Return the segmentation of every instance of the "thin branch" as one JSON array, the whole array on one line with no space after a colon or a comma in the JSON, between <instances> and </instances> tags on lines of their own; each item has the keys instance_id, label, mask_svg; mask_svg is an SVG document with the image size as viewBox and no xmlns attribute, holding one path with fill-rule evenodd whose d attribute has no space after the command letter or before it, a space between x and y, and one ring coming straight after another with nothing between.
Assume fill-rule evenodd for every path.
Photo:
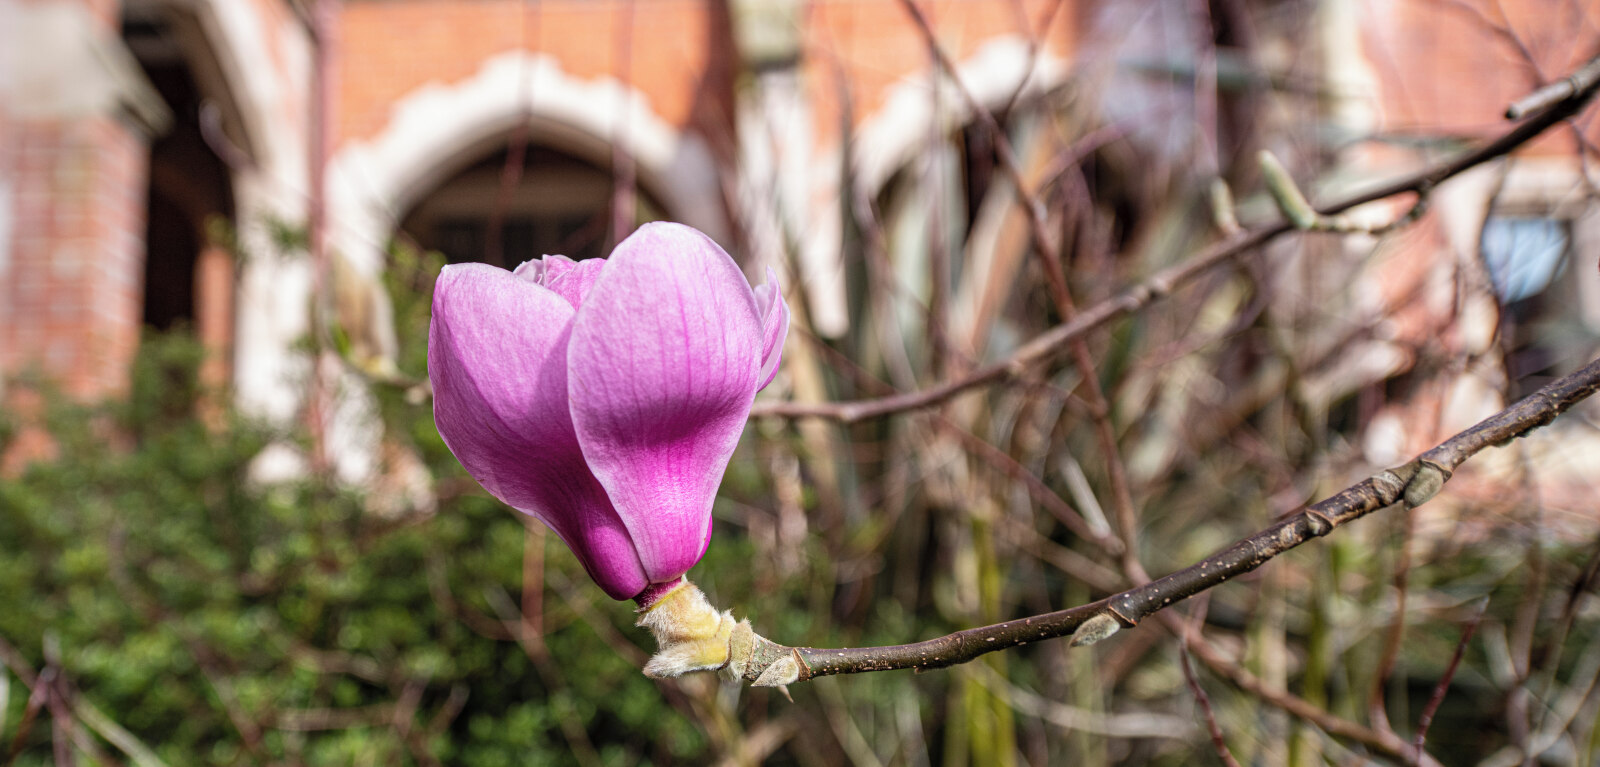
<instances>
[{"instance_id":1,"label":"thin branch","mask_svg":"<svg viewBox=\"0 0 1600 767\"><path fill-rule=\"evenodd\" d=\"M1223 732L1217 720L1210 698L1201 686L1192 665L1190 649L1192 641L1203 641L1202 631L1210 600L1208 594L1198 601L1187 621L1172 613L1162 614L1169 627L1177 628L1180 664L1187 686L1201 708L1213 746L1220 760L1227 767L1240 767L1227 746Z\"/></svg>"},{"instance_id":2,"label":"thin branch","mask_svg":"<svg viewBox=\"0 0 1600 767\"><path fill-rule=\"evenodd\" d=\"M637 217L638 181L636 163L625 127L632 124L632 101L623 95L619 108L620 116L612 140L613 186L611 204L611 229L608 249L619 243L635 229ZM635 82L632 55L636 11L635 0L627 0L622 5L622 20L616 25L615 54L617 58L615 76L628 88Z\"/></svg>"},{"instance_id":3,"label":"thin branch","mask_svg":"<svg viewBox=\"0 0 1600 767\"><path fill-rule=\"evenodd\" d=\"M1216 266L1232 260L1296 229L1291 223L1281 221L1227 237L1198 252L1188 260L1162 270L1120 294L1104 300L1022 345L1008 358L981 367L962 377L919 390L875 398L833 403L757 402L752 411L753 416L823 419L849 423L935 405L973 388L1010 378L1053 356L1060 348L1117 318L1135 313ZM1582 89L1522 122L1493 141L1450 160L1318 208L1318 213L1329 217L1362 205L1402 194L1425 194L1442 182L1486 162L1507 155L1546 130L1581 111L1600 86L1600 77L1581 80ZM1600 69L1600 57L1590 64Z\"/></svg>"},{"instance_id":4,"label":"thin branch","mask_svg":"<svg viewBox=\"0 0 1600 767\"><path fill-rule=\"evenodd\" d=\"M1418 721L1417 731L1413 743L1416 752L1421 755L1429 727L1443 700L1470 640L1481 622L1487 610L1489 599L1485 596L1477 613L1464 630L1452 658L1438 682Z\"/></svg>"},{"instance_id":5,"label":"thin branch","mask_svg":"<svg viewBox=\"0 0 1600 767\"><path fill-rule=\"evenodd\" d=\"M1059 243L1048 233L1043 204L1036 192L1029 189L1024 171L1006 132L993 113L983 107L960 79L958 70L937 40L930 22L913 0L900 0L922 35L925 44L948 75L970 110L987 132L1003 168L1016 191L1018 203L1026 214L1031 238L1046 275L1050 294L1059 314L1069 322L1076 318L1078 310L1067 284ZM1126 471L1117 443L1115 430L1110 420L1110 407L1095 370L1094 360L1083 337L1077 336L1069 340L1074 363L1083 374L1082 382L1095 430L1098 446L1105 459L1112 492L1123 570L1133 583L1142 583L1150 580L1136 554L1137 516Z\"/></svg>"},{"instance_id":6,"label":"thin branch","mask_svg":"<svg viewBox=\"0 0 1600 767\"><path fill-rule=\"evenodd\" d=\"M529 616L523 615L502 587L485 588L485 597L497 614L507 631L514 635L519 645L532 663L545 688L557 699L568 688L565 677L552 661L542 636L535 634ZM570 705L557 704L553 714L574 759L586 767L603 764L585 728L576 719Z\"/></svg>"},{"instance_id":7,"label":"thin branch","mask_svg":"<svg viewBox=\"0 0 1600 767\"><path fill-rule=\"evenodd\" d=\"M1600 58L1597 58L1566 78L1549 84L1518 100L1508 107L1505 114L1508 119L1519 119L1532 112L1575 97L1593 89L1596 83L1600 83Z\"/></svg>"},{"instance_id":8,"label":"thin branch","mask_svg":"<svg viewBox=\"0 0 1600 767\"><path fill-rule=\"evenodd\" d=\"M1108 553L1126 555L1127 549L1124 540L1103 529L1098 529L1039 478L1003 450L961 427L949 418L941 415L934 418L934 427L954 436L972 454L1023 485L1029 495L1076 535L1092 542Z\"/></svg>"},{"instance_id":9,"label":"thin branch","mask_svg":"<svg viewBox=\"0 0 1600 767\"><path fill-rule=\"evenodd\" d=\"M1396 552L1392 582L1395 595L1395 608L1384 638L1383 651L1368 694L1368 719L1374 727L1384 731L1392 730L1388 709L1387 692L1395 668L1398 662L1405 634L1411 562L1410 551L1413 534L1413 518L1408 515L1401 520L1402 532L1395 544Z\"/></svg>"},{"instance_id":10,"label":"thin branch","mask_svg":"<svg viewBox=\"0 0 1600 767\"><path fill-rule=\"evenodd\" d=\"M1066 730L1076 730L1114 738L1181 739L1189 736L1192 723L1173 715L1154 712L1101 712L1062 703L1029 691L1014 684L997 671L985 664L971 666L979 682L1018 713L1035 718Z\"/></svg>"},{"instance_id":11,"label":"thin branch","mask_svg":"<svg viewBox=\"0 0 1600 767\"><path fill-rule=\"evenodd\" d=\"M1329 735L1360 743L1376 751L1402 761L1410 761L1416 754L1412 747L1392 732L1381 732L1333 714L1322 707L1265 682L1222 654L1208 643L1190 635L1192 628L1174 614L1162 613L1167 628L1190 639L1190 649L1194 656L1218 673L1224 675L1239 688L1257 698L1317 727ZM1423 754L1419 760L1420 764L1434 767L1437 763Z\"/></svg>"},{"instance_id":12,"label":"thin branch","mask_svg":"<svg viewBox=\"0 0 1600 767\"><path fill-rule=\"evenodd\" d=\"M1189 644L1186 638L1180 642L1180 664L1188 687L1200 706L1215 750L1219 759L1228 767L1239 767L1239 764L1227 747L1223 733L1217 720L1209 697L1200 685L1192 667L1190 659Z\"/></svg>"},{"instance_id":13,"label":"thin branch","mask_svg":"<svg viewBox=\"0 0 1600 767\"><path fill-rule=\"evenodd\" d=\"M1580 92L1588 80L1600 75L1595 66L1600 63L1598 59L1562 81L1550 83L1538 59L1521 36L1512 27L1503 7L1496 1L1497 21L1475 5L1459 0L1437 0L1444 6L1458 11L1508 45L1521 60L1536 90L1507 107L1503 116L1510 120L1517 120L1533 112ZM1568 126L1577 147L1578 160L1585 168L1584 178L1588 178L1587 155L1597 149L1580 126L1573 124Z\"/></svg>"},{"instance_id":14,"label":"thin branch","mask_svg":"<svg viewBox=\"0 0 1600 767\"><path fill-rule=\"evenodd\" d=\"M1291 225L1281 223L1227 239L1203 250L1189 261L1163 270L1119 295L1105 300L1081 312L1073 319L1056 326L1021 346L1008 358L980 367L963 377L918 390L883 397L833 403L757 402L752 410L752 416L827 419L847 424L938 404L972 388L1020 375L1034 364L1051 356L1064 345L1117 318L1137 311L1213 266L1232 259L1292 230Z\"/></svg>"},{"instance_id":15,"label":"thin branch","mask_svg":"<svg viewBox=\"0 0 1600 767\"><path fill-rule=\"evenodd\" d=\"M1131 626L1162 609L1257 568L1282 553L1370 513L1402 502L1409 510L1434 496L1461 463L1490 446L1499 446L1547 424L1579 402L1600 391L1600 359L1577 372L1552 382L1524 399L1448 439L1404 466L1385 470L1232 545L1187 568L1116 595L1083 606L966 630L918 643L894 646L833 649L774 647L798 660L800 680L826 675L902 669L928 670L963 663L990 652L1072 634L1093 618L1101 625L1114 620L1107 636L1121 626Z\"/></svg>"},{"instance_id":16,"label":"thin branch","mask_svg":"<svg viewBox=\"0 0 1600 767\"><path fill-rule=\"evenodd\" d=\"M4 763L5 767L10 767L18 757L25 743L38 714L45 706L53 678L57 672L54 667L47 666L30 682L26 682L30 688L30 693L25 705L23 715L9 748Z\"/></svg>"}]
</instances>

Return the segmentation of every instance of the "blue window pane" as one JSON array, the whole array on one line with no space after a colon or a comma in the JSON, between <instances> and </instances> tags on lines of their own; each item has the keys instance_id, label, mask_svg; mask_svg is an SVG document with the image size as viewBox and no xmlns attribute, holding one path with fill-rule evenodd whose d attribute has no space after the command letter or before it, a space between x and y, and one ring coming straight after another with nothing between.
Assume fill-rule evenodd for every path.
<instances>
[{"instance_id":1,"label":"blue window pane","mask_svg":"<svg viewBox=\"0 0 1600 767\"><path fill-rule=\"evenodd\" d=\"M1486 221L1481 238L1480 247L1495 290L1504 305L1541 293L1564 270L1570 235L1564 222L1546 218L1495 217Z\"/></svg>"}]
</instances>

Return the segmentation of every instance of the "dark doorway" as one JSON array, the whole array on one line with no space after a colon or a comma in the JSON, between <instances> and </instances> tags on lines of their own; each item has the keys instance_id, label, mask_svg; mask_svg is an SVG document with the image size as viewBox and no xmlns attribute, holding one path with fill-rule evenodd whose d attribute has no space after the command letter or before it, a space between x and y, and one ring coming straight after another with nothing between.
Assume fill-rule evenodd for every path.
<instances>
[{"instance_id":1,"label":"dark doorway","mask_svg":"<svg viewBox=\"0 0 1600 767\"><path fill-rule=\"evenodd\" d=\"M178 38L159 14L124 18L123 36L148 78L173 113L172 129L152 143L147 196L143 321L149 327L163 331L181 327L195 328L208 291L231 291L231 285L209 285L197 276L197 266L211 243L208 230L215 221L233 221L234 209L230 171L207 141L202 125L202 112L207 106Z\"/></svg>"}]
</instances>

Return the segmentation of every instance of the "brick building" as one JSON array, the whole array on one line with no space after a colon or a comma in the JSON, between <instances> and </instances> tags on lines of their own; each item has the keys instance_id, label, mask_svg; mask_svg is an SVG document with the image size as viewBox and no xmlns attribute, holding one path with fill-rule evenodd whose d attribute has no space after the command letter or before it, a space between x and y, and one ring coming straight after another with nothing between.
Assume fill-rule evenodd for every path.
<instances>
[{"instance_id":1,"label":"brick building","mask_svg":"<svg viewBox=\"0 0 1600 767\"><path fill-rule=\"evenodd\" d=\"M544 251L598 254L620 229L612 218L673 218L698 226L757 266L784 261L808 300L813 328L826 337L845 332L848 321L840 245L842 179L881 197L936 133L955 134L972 118L955 90L932 88L934 65L918 31L895 0L0 0L0 371L42 370L79 397L115 395L123 386L142 328L188 324L215 354L210 376L230 382L247 411L285 420L300 411L308 363L298 351L317 272L308 258L274 258L274 229L318 220L335 272L368 297L367 353L381 357L393 343L377 284L387 244L399 234L455 258L515 262ZM1529 42L1530 60L1492 33L1484 17L1412 1L1315 3L1316 51L1289 50L1271 37L1254 42L1255 67L1310 76L1326 91L1324 121L1351 136L1383 136L1336 151L1341 177L1360 178L1425 161L1448 140L1493 134L1505 103L1591 54L1565 32L1600 16L1593 4L1506 3L1503 24ZM930 23L974 96L990 109L1054 91L1130 61L1180 81L1196 72L1185 37L1202 34L1223 46L1243 44L1246 28L1199 30L1192 12L1163 8L1130 20L1125 5L1043 0L939 0L926 4ZM1430 279L1440 253L1476 254L1487 217L1511 234L1561 239L1567 252L1595 238L1582 168L1562 135L1552 135L1499 180L1490 169L1442 194L1426 232L1404 246L1429 258L1394 257L1377 290L1399 297ZM1143 85L1096 100L1107 117L1159 123L1187 142L1197 106L1185 100L1174 117L1135 120ZM369 450L345 450L353 477L371 471ZM616 178L633 180L632 209L613 191ZM1594 279L1569 281L1593 310ZM1416 334L1450 311L1433 307L1415 322ZM503 184L512 156L523 158L516 185ZM1389 375L1411 363L1403 357L1371 375ZM219 232L235 232L237 248L225 246ZM1107 36L1121 21L1136 34Z\"/></svg>"}]
</instances>

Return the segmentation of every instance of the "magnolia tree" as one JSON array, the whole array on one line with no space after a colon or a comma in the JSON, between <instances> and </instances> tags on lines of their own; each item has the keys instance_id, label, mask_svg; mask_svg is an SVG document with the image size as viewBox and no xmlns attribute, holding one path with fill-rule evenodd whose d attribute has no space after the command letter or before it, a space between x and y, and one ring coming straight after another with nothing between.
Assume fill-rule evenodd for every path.
<instances>
[{"instance_id":1,"label":"magnolia tree","mask_svg":"<svg viewBox=\"0 0 1600 767\"><path fill-rule=\"evenodd\" d=\"M128 397L96 409L46 408L61 459L0 480L0 764L841 764L1600 764L1600 523L1594 501L1600 468L1600 314L1592 120L1600 63L1586 64L1590 6L1569 2L1017 3L1016 28L1038 60L1063 28L1080 44L1067 80L981 81L999 49L951 62L967 3L895 3L708 3L735 13L804 6L804 57L769 56L728 86L739 125L700 125L718 152L732 225L725 249L691 228L600 213L583 232L615 231L610 256L585 262L531 252L514 272L396 246L386 273L399 345L393 360L370 298L327 268L306 348L318 356L303 422L263 426L235 416L195 372L205 351L175 336L144 343ZM865 110L863 51L829 38L838 10L866 29L891 9L937 77L899 89L882 110L927 115L893 158ZM369 404L383 415L379 479L357 492L328 473L334 417ZM761 154L793 146L810 97L840 108L839 162ZM1461 47L1439 60L1383 57L1386 25L1352 23L1365 12ZM259 469L299 445L312 448L302 481L262 483ZM1379 134L1350 136L1345 113L1380 102L1400 115ZM613 211L635 210L632 164L618 147ZM1509 115L1451 111L1505 89ZM1363 48L1360 65L1326 71L1330 45ZM529 134L514 130L502 184L513 183ZM288 227L271 257L316 257ZM1484 60L1527 84L1461 78ZM0 412L0 449L16 435Z\"/></svg>"},{"instance_id":2,"label":"magnolia tree","mask_svg":"<svg viewBox=\"0 0 1600 767\"><path fill-rule=\"evenodd\" d=\"M990 653L1064 636L1081 648L1153 619L1179 642L1182 672L1197 699L1219 759L1232 763L1226 732L1189 663L1190 652L1245 692L1356 748L1397 762L1432 764L1425 736L1484 612L1467 621L1410 734L1390 723L1385 691L1403 640L1403 612L1391 624L1365 723L1326 705L1327 647L1303 650L1324 676L1300 695L1205 641L1205 599L1184 617L1169 609L1365 515L1391 508L1407 512L1432 499L1474 454L1524 436L1600 390L1600 362L1591 363L1397 466L1298 503L1247 535L1157 577L1145 572L1151 544L1141 534L1141 504L1156 504L1163 487L1131 479L1117 409L1129 396L1124 378L1100 381L1109 349L1091 344L1095 331L1212 280L1297 231L1380 237L1420 219L1435 188L1466 171L1504 157L1585 107L1600 80L1596 63L1511 107L1518 122L1499 138L1375 190L1314 207L1273 154L1259 156L1259 180L1278 213L1275 223L1241 226L1226 183L1211 191L1214 242L1117 290L1093 287L1092 303L1078 308L1071 262L1083 263L1048 206L1010 132L966 94L977 120L969 134L994 148L995 172L1017 193L1033 269L1052 319L997 359L956 360L948 339L953 286L935 279L922 330L934 351L928 380L889 350L906 338L870 339L901 391L842 402L754 401L778 373L791 316L775 274L753 291L731 256L700 232L678 224L645 224L607 257L581 263L550 255L508 271L480 264L445 267L435 287L428 358L438 432L474 478L499 500L550 525L606 595L637 604L637 621L660 645L642 671L657 678L709 670L762 687L781 687L821 676L958 665ZM954 446L1015 485L1024 503L1047 509L1075 544L1062 545L1046 525L977 512L979 537L992 525L1021 524L1022 548L1108 595L1059 610L998 616L1004 620L913 644L826 650L777 644L717 607L686 576L711 544L713 502L753 407L756 414L806 423L851 424L930 412L905 442L932 453ZM1070 450L1048 447L1029 461L987 443L970 424L1010 412L1021 430L1044 399L1053 402L1041 423L1046 446L1063 404L1077 408L1103 467L1094 473L1113 507L1108 518ZM881 202L855 199L876 280L885 280L883 230L875 221ZM1327 411L1292 393L1286 395L1304 436L1325 440ZM1049 455L1069 466L1066 499L1039 477L1032 465ZM1531 759L1571 733L1557 728L1541 740L1524 736L1501 756ZM1354 207L1383 200L1403 200L1387 222L1343 215ZM968 394L1020 384L1022 399L975 407ZM1006 490L976 490L980 482L954 494L980 507L1014 495ZM1189 339L1183 327L1167 357L1199 349L1215 339ZM806 448L829 445L840 433L796 431ZM1074 709L1034 702L1044 720L1072 719ZM823 455L810 478L839 493ZM1264 296L1253 307L1235 305L1245 329L1271 299ZM1579 678L1574 714L1598 705ZM1407 565L1394 568L1404 608ZM1028 693L1012 691L1005 706L1022 709ZM1287 364L1307 362L1292 349L1277 349ZM907 3L939 56L926 20ZM1064 377L1057 360L1068 359L1078 375ZM1589 582L1592 568L1574 586L1573 601ZM817 366L818 352L805 349L803 364ZM1325 487L1334 472L1323 471L1314 487ZM1571 629L1570 604L1559 631Z\"/></svg>"}]
</instances>

